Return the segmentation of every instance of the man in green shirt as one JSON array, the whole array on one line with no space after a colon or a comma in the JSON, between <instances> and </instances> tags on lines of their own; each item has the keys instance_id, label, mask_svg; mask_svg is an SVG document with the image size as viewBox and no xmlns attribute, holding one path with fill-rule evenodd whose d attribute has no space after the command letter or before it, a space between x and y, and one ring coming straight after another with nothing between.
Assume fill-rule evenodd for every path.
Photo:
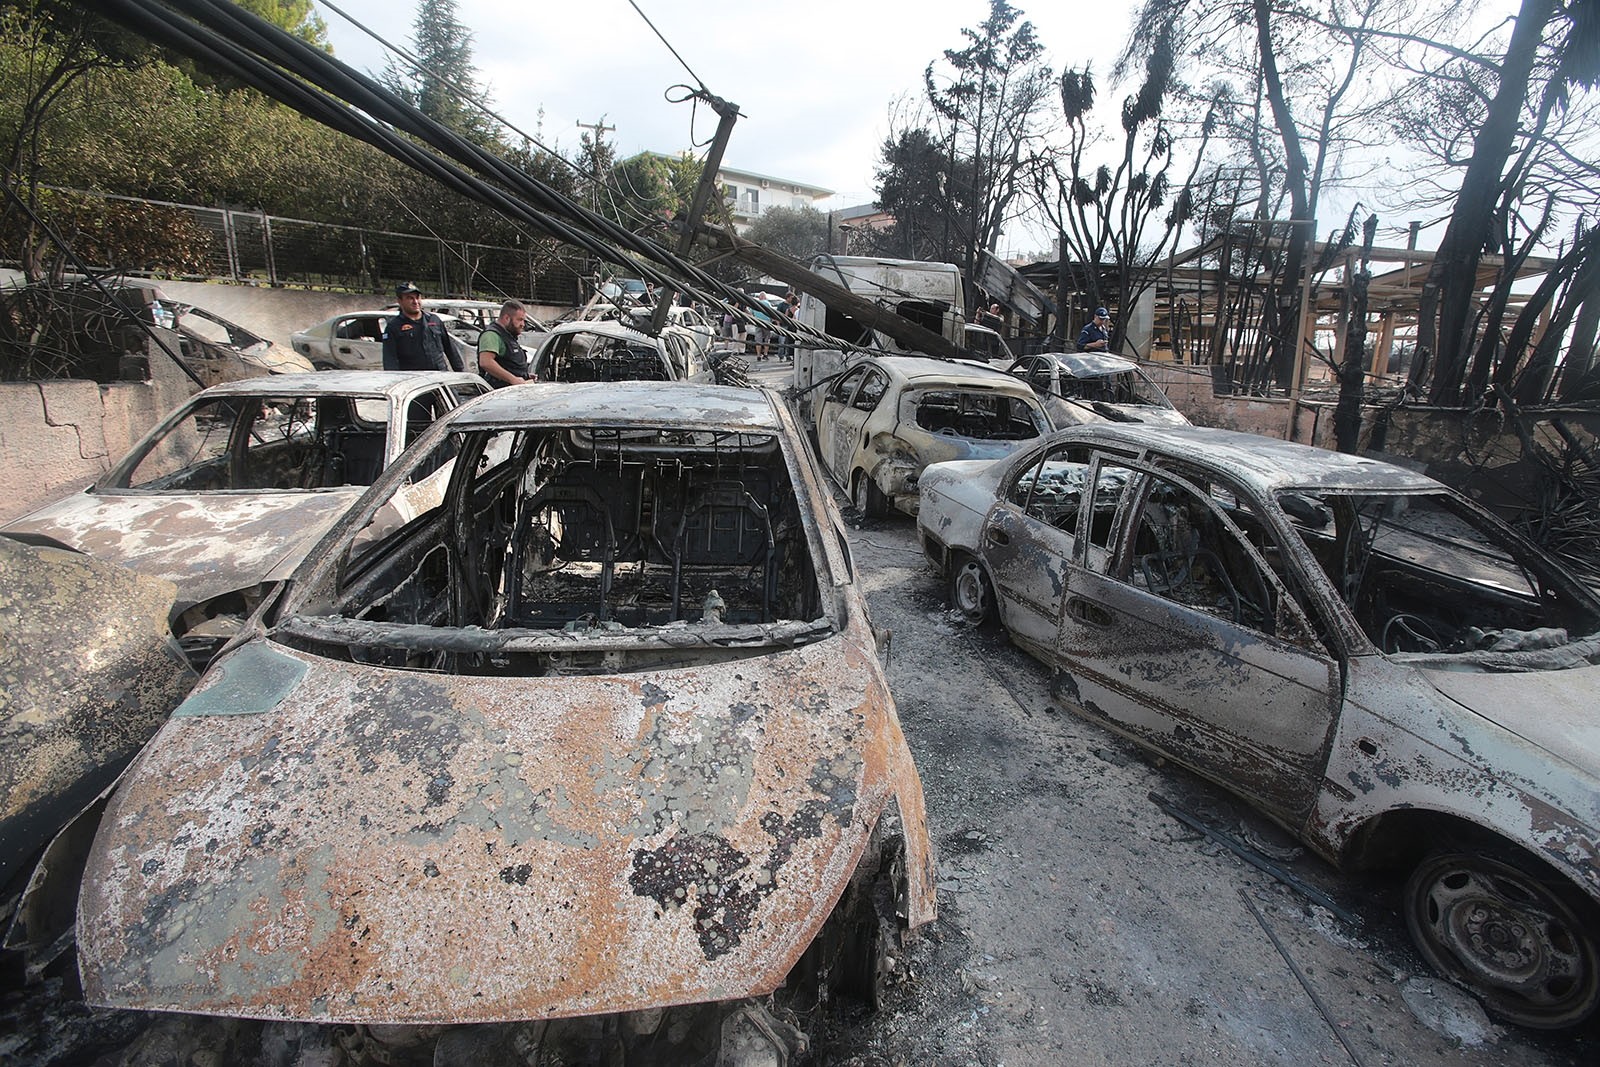
<instances>
[{"instance_id":1,"label":"man in green shirt","mask_svg":"<svg viewBox=\"0 0 1600 1067\"><path fill-rule=\"evenodd\" d=\"M511 299L504 302L496 320L483 330L478 340L478 363L481 374L496 388L532 381L528 355L518 340L526 321L526 308L519 300Z\"/></svg>"}]
</instances>

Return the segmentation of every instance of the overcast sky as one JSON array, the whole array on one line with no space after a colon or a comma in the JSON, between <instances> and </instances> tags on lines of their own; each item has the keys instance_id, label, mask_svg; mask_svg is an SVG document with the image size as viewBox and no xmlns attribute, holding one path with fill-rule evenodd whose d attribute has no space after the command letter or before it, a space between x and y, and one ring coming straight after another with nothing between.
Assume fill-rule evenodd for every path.
<instances>
[{"instance_id":1,"label":"overcast sky","mask_svg":"<svg viewBox=\"0 0 1600 1067\"><path fill-rule=\"evenodd\" d=\"M961 28L979 24L988 12L988 0L807 0L796 3L715 7L704 0L635 0L711 92L738 104L742 113L723 161L727 165L831 188L839 194L825 206L842 207L872 200L874 171L895 98L918 92L927 62L962 44ZM606 122L621 157L646 149L676 154L715 132L716 116L703 106L692 117L688 104L668 104L663 95L670 85L694 81L626 0L526 4L502 0L458 0L458 19L472 32L477 66L498 111L516 126L535 134L542 119L542 142L573 155L581 132L574 123ZM1054 69L1091 59L1102 86L1131 19L1132 5L1122 0L1094 5L1083 0L1053 0L1032 5L1012 1L1035 27ZM409 45L417 5L373 0L335 0L339 8L396 46ZM359 69L382 70L385 55L379 45L325 5L319 4L336 56Z\"/></svg>"}]
</instances>

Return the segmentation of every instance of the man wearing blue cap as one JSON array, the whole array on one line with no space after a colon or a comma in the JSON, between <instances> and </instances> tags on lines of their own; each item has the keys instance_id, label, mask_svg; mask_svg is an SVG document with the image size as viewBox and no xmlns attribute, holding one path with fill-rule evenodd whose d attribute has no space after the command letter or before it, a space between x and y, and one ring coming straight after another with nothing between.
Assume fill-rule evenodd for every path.
<instances>
[{"instance_id":1,"label":"man wearing blue cap","mask_svg":"<svg viewBox=\"0 0 1600 1067\"><path fill-rule=\"evenodd\" d=\"M462 371L464 364L439 317L422 309L422 294L419 288L409 282L396 287L396 293L400 313L390 320L385 330L382 349L384 370L410 371L421 370Z\"/></svg>"},{"instance_id":2,"label":"man wearing blue cap","mask_svg":"<svg viewBox=\"0 0 1600 1067\"><path fill-rule=\"evenodd\" d=\"M1077 346L1080 351L1093 352L1105 352L1109 345L1109 334L1107 328L1109 318L1107 308L1097 307L1092 320L1083 327L1077 339Z\"/></svg>"}]
</instances>

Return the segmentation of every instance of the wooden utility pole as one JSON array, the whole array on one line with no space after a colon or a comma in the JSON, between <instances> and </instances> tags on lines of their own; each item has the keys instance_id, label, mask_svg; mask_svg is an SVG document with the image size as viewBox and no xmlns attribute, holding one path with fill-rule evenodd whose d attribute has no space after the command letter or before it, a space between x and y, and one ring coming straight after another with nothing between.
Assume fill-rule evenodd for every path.
<instances>
[{"instance_id":1,"label":"wooden utility pole","mask_svg":"<svg viewBox=\"0 0 1600 1067\"><path fill-rule=\"evenodd\" d=\"M885 334L907 348L939 358L951 359L964 358L969 353L941 335L918 325L900 314L828 280L821 275L779 253L759 245L743 241L727 230L702 224L695 232L696 238L718 253L736 258L802 292L811 294L833 309L845 313L862 325Z\"/></svg>"},{"instance_id":2,"label":"wooden utility pole","mask_svg":"<svg viewBox=\"0 0 1600 1067\"><path fill-rule=\"evenodd\" d=\"M683 257L692 247L705 210L716 187L716 179L727 143L739 114L737 106L707 92L695 94L707 102L719 115L719 124L709 151L679 239L677 254ZM652 317L652 332L658 334L666 322L668 310L676 297L677 289L666 285L658 295Z\"/></svg>"}]
</instances>

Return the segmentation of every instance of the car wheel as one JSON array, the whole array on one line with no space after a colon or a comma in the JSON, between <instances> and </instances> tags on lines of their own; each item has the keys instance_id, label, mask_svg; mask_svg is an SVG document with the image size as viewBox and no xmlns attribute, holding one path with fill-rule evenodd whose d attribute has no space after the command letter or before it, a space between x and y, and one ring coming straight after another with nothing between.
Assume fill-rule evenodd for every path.
<instances>
[{"instance_id":1,"label":"car wheel","mask_svg":"<svg viewBox=\"0 0 1600 1067\"><path fill-rule=\"evenodd\" d=\"M891 509L888 499L878 488L873 478L863 470L856 473L852 496L854 505L865 517L878 518L888 515Z\"/></svg>"},{"instance_id":2,"label":"car wheel","mask_svg":"<svg viewBox=\"0 0 1600 1067\"><path fill-rule=\"evenodd\" d=\"M337 369L336 364L325 360L312 361L314 369L319 372L333 370Z\"/></svg>"},{"instance_id":3,"label":"car wheel","mask_svg":"<svg viewBox=\"0 0 1600 1067\"><path fill-rule=\"evenodd\" d=\"M1423 860L1411 874L1405 890L1404 906L1409 931L1423 957L1439 974L1472 987L1491 1014L1509 1022L1537 1029L1565 1029L1585 1021L1600 1002L1600 950L1596 950L1600 929L1590 908L1551 876L1537 876L1496 855L1478 851L1440 851Z\"/></svg>"},{"instance_id":4,"label":"car wheel","mask_svg":"<svg viewBox=\"0 0 1600 1067\"><path fill-rule=\"evenodd\" d=\"M949 598L952 605L965 621L975 626L986 626L993 623L997 617L996 600L992 584L982 565L972 556L960 554L952 562L949 583Z\"/></svg>"},{"instance_id":5,"label":"car wheel","mask_svg":"<svg viewBox=\"0 0 1600 1067\"><path fill-rule=\"evenodd\" d=\"M884 840L876 870L868 882L851 885L849 910L843 930L839 956L832 973L832 991L855 1000L873 1012L880 1009L902 963L904 943L898 915L905 905L898 889L904 884L904 841L896 835Z\"/></svg>"}]
</instances>

